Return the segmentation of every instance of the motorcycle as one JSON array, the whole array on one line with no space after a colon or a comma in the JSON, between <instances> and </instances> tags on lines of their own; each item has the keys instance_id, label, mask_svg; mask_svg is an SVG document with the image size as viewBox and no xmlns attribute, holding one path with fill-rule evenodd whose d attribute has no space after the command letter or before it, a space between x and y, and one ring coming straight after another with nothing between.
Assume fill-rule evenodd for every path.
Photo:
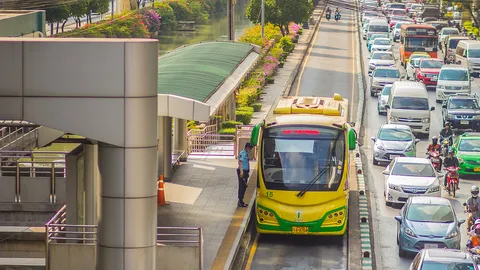
<instances>
[{"instance_id":1,"label":"motorcycle","mask_svg":"<svg viewBox=\"0 0 480 270\"><path fill-rule=\"evenodd\" d=\"M458 189L459 177L458 173L459 167L451 166L450 167L446 167L445 169L447 172L447 188L446 186L449 195L453 195L451 196L455 197L456 190Z\"/></svg>"},{"instance_id":2,"label":"motorcycle","mask_svg":"<svg viewBox=\"0 0 480 270\"><path fill-rule=\"evenodd\" d=\"M443 137L441 141L442 147L441 145L442 149L442 155L446 157L448 155L448 151L450 147L451 146L450 141L452 137L452 135L449 136L444 138Z\"/></svg>"},{"instance_id":3,"label":"motorcycle","mask_svg":"<svg viewBox=\"0 0 480 270\"><path fill-rule=\"evenodd\" d=\"M471 255L474 261L474 263L478 266L476 267L480 267L480 248L478 247L473 247L475 248L467 249L467 250Z\"/></svg>"},{"instance_id":4,"label":"motorcycle","mask_svg":"<svg viewBox=\"0 0 480 270\"><path fill-rule=\"evenodd\" d=\"M440 155L439 151L435 150L433 151L428 152L428 157L430 160L433 166L437 172L440 172Z\"/></svg>"},{"instance_id":5,"label":"motorcycle","mask_svg":"<svg viewBox=\"0 0 480 270\"><path fill-rule=\"evenodd\" d=\"M335 17L335 19L338 23L338 19L339 21L341 16L339 12L336 12Z\"/></svg>"},{"instance_id":6,"label":"motorcycle","mask_svg":"<svg viewBox=\"0 0 480 270\"><path fill-rule=\"evenodd\" d=\"M327 12L326 15L326 19L329 21L331 18L331 14Z\"/></svg>"}]
</instances>

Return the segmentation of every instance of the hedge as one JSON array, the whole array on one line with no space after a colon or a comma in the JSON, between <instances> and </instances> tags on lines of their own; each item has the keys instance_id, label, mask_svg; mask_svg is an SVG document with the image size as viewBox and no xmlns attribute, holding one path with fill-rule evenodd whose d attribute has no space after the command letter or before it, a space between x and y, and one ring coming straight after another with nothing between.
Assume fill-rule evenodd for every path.
<instances>
[{"instance_id":1,"label":"hedge","mask_svg":"<svg viewBox=\"0 0 480 270\"><path fill-rule=\"evenodd\" d=\"M254 111L255 112L259 112L261 110L262 106L262 104L260 103L255 103L251 105Z\"/></svg>"},{"instance_id":2,"label":"hedge","mask_svg":"<svg viewBox=\"0 0 480 270\"><path fill-rule=\"evenodd\" d=\"M219 130L219 134L224 135L235 135L236 133L236 128L223 128Z\"/></svg>"},{"instance_id":3,"label":"hedge","mask_svg":"<svg viewBox=\"0 0 480 270\"><path fill-rule=\"evenodd\" d=\"M242 125L242 122L236 121L225 121L227 122L222 122L220 125L221 129L225 129L234 128L238 125Z\"/></svg>"},{"instance_id":4,"label":"hedge","mask_svg":"<svg viewBox=\"0 0 480 270\"><path fill-rule=\"evenodd\" d=\"M249 123L251 122L253 115L253 111L251 111L237 110L236 113L236 120L241 122L245 125L251 124ZM253 110L253 108L251 109Z\"/></svg>"},{"instance_id":5,"label":"hedge","mask_svg":"<svg viewBox=\"0 0 480 270\"><path fill-rule=\"evenodd\" d=\"M237 111L243 111L252 112L252 113L254 112L254 108L253 107L245 106L246 107L241 107L237 108Z\"/></svg>"}]
</instances>

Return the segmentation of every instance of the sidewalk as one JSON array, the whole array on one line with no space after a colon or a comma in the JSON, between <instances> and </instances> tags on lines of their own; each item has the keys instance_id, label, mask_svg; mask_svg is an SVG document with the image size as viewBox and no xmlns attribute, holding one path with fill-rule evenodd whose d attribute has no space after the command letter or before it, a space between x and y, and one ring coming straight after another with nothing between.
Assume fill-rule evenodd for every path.
<instances>
[{"instance_id":1,"label":"sidewalk","mask_svg":"<svg viewBox=\"0 0 480 270\"><path fill-rule=\"evenodd\" d=\"M244 201L250 204L248 208L237 208L237 178L236 174L237 160L224 158L206 157L204 158L191 158L176 169L171 182L165 184L166 199L171 205L158 207L158 226L198 226L203 228L204 246L204 269L224 270L224 265L229 262L230 251L237 245L236 238L246 214L250 212L256 187L256 177L255 162L250 163L252 170ZM252 125L263 120L277 97L283 95L290 87L296 76L300 63L314 29L314 25L310 25L310 29L304 29L294 50L289 56L283 68L278 70L274 83L266 87L261 98L262 110L254 114ZM322 8L317 8L314 13L316 22Z\"/></svg>"}]
</instances>

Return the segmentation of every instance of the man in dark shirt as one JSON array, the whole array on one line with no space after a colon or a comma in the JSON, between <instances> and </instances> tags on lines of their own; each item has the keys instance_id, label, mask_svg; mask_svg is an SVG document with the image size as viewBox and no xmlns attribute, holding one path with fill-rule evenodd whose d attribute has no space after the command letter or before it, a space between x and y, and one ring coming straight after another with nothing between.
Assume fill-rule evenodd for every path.
<instances>
[{"instance_id":1,"label":"man in dark shirt","mask_svg":"<svg viewBox=\"0 0 480 270\"><path fill-rule=\"evenodd\" d=\"M443 163L445 168L453 166L458 167L459 167L459 163L458 159L454 156L454 152L452 148L451 150L450 148L448 156L444 159ZM444 187L448 186L447 185L447 174L445 174L444 183Z\"/></svg>"},{"instance_id":2,"label":"man in dark shirt","mask_svg":"<svg viewBox=\"0 0 480 270\"><path fill-rule=\"evenodd\" d=\"M441 143L443 143L443 140L450 136L449 140L451 146L453 143L453 131L452 131L450 123L447 122L445 125L444 129L441 130L440 135Z\"/></svg>"}]
</instances>

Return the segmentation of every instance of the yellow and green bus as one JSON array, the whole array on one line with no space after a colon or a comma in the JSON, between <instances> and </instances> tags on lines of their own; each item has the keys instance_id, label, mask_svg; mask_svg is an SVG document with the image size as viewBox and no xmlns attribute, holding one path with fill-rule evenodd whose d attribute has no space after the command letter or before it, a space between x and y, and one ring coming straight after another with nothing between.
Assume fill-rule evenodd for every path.
<instances>
[{"instance_id":1,"label":"yellow and green bus","mask_svg":"<svg viewBox=\"0 0 480 270\"><path fill-rule=\"evenodd\" d=\"M355 131L348 122L348 101L337 94L333 98L319 97L280 97L275 103L265 120L253 127L251 143L257 147L258 167L257 191L255 208L257 232L265 234L302 234L325 235L343 235L347 228L349 188L348 178L349 170L349 150L355 149L357 136Z\"/></svg>"}]
</instances>

